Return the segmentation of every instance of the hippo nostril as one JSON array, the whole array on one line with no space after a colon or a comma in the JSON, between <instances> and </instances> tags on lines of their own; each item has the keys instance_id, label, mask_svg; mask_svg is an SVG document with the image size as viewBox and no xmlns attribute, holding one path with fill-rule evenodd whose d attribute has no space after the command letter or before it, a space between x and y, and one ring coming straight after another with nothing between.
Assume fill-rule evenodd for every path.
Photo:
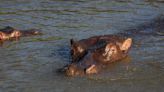
<instances>
[{"instance_id":1,"label":"hippo nostril","mask_svg":"<svg viewBox=\"0 0 164 92\"><path fill-rule=\"evenodd\" d=\"M123 55L124 54L127 54L127 51L126 50L122 50Z\"/></svg>"},{"instance_id":2,"label":"hippo nostril","mask_svg":"<svg viewBox=\"0 0 164 92\"><path fill-rule=\"evenodd\" d=\"M74 65L71 65L67 67L66 72L67 76L73 76L75 73L75 69Z\"/></svg>"}]
</instances>

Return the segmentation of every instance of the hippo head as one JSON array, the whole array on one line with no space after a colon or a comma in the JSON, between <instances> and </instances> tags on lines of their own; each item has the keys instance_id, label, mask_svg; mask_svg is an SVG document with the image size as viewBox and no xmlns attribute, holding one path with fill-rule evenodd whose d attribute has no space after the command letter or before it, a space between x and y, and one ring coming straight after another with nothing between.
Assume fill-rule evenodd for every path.
<instances>
[{"instance_id":1,"label":"hippo head","mask_svg":"<svg viewBox=\"0 0 164 92\"><path fill-rule=\"evenodd\" d=\"M10 39L10 35L3 32L0 32L0 41L9 40Z\"/></svg>"},{"instance_id":2,"label":"hippo head","mask_svg":"<svg viewBox=\"0 0 164 92\"><path fill-rule=\"evenodd\" d=\"M65 71L67 76L79 76L82 75L80 76L84 75L85 71L84 73L84 70L77 66L77 64L73 63L69 65L68 64L66 71Z\"/></svg>"},{"instance_id":3,"label":"hippo head","mask_svg":"<svg viewBox=\"0 0 164 92\"><path fill-rule=\"evenodd\" d=\"M85 68L83 68L80 66L74 63L71 64L67 67L66 72L65 70L67 76L82 76L92 74L94 74L98 73L99 70L99 66L98 68L99 65L97 65L93 64Z\"/></svg>"},{"instance_id":4,"label":"hippo head","mask_svg":"<svg viewBox=\"0 0 164 92\"><path fill-rule=\"evenodd\" d=\"M70 50L71 54L73 63L74 62L79 60L79 58L83 56L86 51L83 45L84 44L79 43L81 42L75 41L72 39L70 40L71 48L71 52Z\"/></svg>"},{"instance_id":5,"label":"hippo head","mask_svg":"<svg viewBox=\"0 0 164 92\"><path fill-rule=\"evenodd\" d=\"M78 62L74 63L71 63L71 64L67 66L66 73L66 75L71 76L85 75L86 73L86 75L91 74L95 74L99 72L102 68L102 67L106 66L110 63L115 62L122 59L127 56L127 53L129 49L130 48L132 43L132 39L131 38L127 38L127 39L123 41L124 42L117 44L119 43L113 43L115 42L108 43L103 47L96 49L93 51L88 51L83 58L81 58Z\"/></svg>"},{"instance_id":6,"label":"hippo head","mask_svg":"<svg viewBox=\"0 0 164 92\"><path fill-rule=\"evenodd\" d=\"M109 63L112 62L114 62L123 58L126 57L130 47L131 47L132 41L132 39L131 38L127 38L127 39L122 42L124 43L119 44L121 43L117 44L119 43L108 43L104 49L102 53L102 56L99 61L101 62L101 61ZM101 56L100 54L99 56Z\"/></svg>"}]
</instances>

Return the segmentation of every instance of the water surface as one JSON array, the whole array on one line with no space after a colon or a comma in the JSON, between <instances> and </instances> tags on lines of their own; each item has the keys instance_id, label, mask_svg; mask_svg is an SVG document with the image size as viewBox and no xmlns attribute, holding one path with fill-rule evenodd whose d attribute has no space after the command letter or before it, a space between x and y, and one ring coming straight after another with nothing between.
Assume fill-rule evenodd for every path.
<instances>
[{"instance_id":1,"label":"water surface","mask_svg":"<svg viewBox=\"0 0 164 92\"><path fill-rule=\"evenodd\" d=\"M140 25L151 22L157 17L164 15L164 2L161 0L0 0L0 27L2 28L6 26L12 26L19 29L27 29L34 28L41 29L45 35L39 36L22 38L20 41L6 42L0 49L0 91L5 92L101 92L162 92L164 83L164 59L163 61L164 53L164 37L157 35L157 36L149 34L149 35L133 34L134 40L134 45L130 53L129 58L120 62L111 65L107 70L100 74L92 76L88 76L81 78L78 77L74 78L70 78L61 74L55 73L56 69L60 68L69 63L69 39L73 38L78 40L81 39L96 35L111 34L119 33L132 28L136 28ZM142 29L142 30L155 31L154 28ZM163 34L164 30L160 29L160 34Z\"/></svg>"}]
</instances>

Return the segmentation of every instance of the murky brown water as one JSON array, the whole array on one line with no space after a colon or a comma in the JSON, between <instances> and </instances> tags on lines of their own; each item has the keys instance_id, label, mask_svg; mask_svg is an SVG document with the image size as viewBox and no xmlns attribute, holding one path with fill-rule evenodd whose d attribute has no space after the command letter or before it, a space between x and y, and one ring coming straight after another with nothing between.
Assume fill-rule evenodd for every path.
<instances>
[{"instance_id":1,"label":"murky brown water","mask_svg":"<svg viewBox=\"0 0 164 92\"><path fill-rule=\"evenodd\" d=\"M96 35L121 33L128 29L136 27L145 23L151 22L155 18L160 15L164 15L164 2L161 0L0 0L0 27L2 28L7 25L15 27L19 29L37 28L42 30L44 34L43 36L27 37L23 38L18 42L6 42L0 49L0 92L101 92L162 92L164 83L164 59L163 61L164 53L164 36L154 35L143 35L139 34L133 35L135 42L133 47L127 60L113 64L107 70L100 74L92 76L88 76L81 78L73 78L65 77L64 75L56 73L55 70L62 67L69 62L69 39L71 38L80 39ZM155 31L154 27L141 30ZM163 35L164 29L161 29L159 33Z\"/></svg>"}]
</instances>

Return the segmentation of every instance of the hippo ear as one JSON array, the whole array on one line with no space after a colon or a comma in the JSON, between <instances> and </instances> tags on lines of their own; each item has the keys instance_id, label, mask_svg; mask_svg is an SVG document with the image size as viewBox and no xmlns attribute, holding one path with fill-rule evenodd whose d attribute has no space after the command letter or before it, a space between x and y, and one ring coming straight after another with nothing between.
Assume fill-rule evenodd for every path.
<instances>
[{"instance_id":1,"label":"hippo ear","mask_svg":"<svg viewBox=\"0 0 164 92\"><path fill-rule=\"evenodd\" d=\"M105 56L109 53L110 49L110 44L107 44L104 51L103 56Z\"/></svg>"},{"instance_id":2,"label":"hippo ear","mask_svg":"<svg viewBox=\"0 0 164 92\"><path fill-rule=\"evenodd\" d=\"M70 43L72 46L75 42L74 39L70 39Z\"/></svg>"},{"instance_id":3,"label":"hippo ear","mask_svg":"<svg viewBox=\"0 0 164 92\"><path fill-rule=\"evenodd\" d=\"M127 38L123 43L121 47L119 48L123 51L126 51L131 47L132 43L132 38Z\"/></svg>"}]
</instances>

